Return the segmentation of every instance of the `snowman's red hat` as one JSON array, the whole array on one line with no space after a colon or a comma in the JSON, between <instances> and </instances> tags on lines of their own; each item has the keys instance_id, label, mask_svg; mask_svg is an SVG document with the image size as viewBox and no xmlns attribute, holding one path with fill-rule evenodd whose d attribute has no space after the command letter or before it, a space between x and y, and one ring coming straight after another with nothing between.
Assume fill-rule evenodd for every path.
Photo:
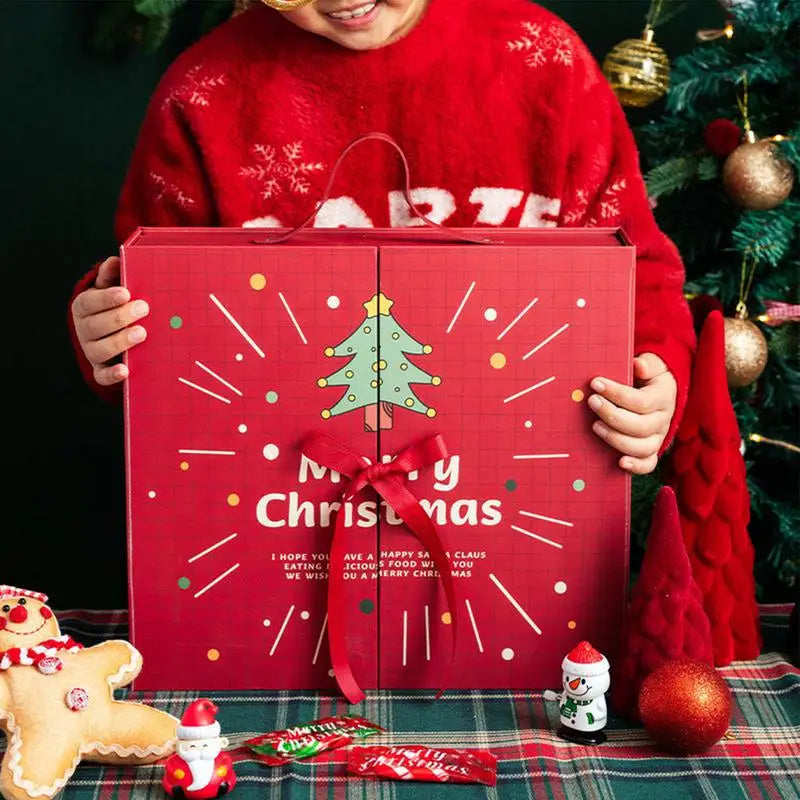
<instances>
[{"instance_id":1,"label":"snowman's red hat","mask_svg":"<svg viewBox=\"0 0 800 800\"><path fill-rule=\"evenodd\" d=\"M216 719L218 708L213 702L207 699L198 699L191 704L184 713L177 728L177 737L181 740L189 740L206 739L219 737L221 730L220 726Z\"/></svg>"},{"instance_id":2,"label":"snowman's red hat","mask_svg":"<svg viewBox=\"0 0 800 800\"><path fill-rule=\"evenodd\" d=\"M609 671L610 667L608 660L587 641L582 641L576 645L564 659L562 663L562 671L570 675L582 677L593 677L601 675Z\"/></svg>"}]
</instances>

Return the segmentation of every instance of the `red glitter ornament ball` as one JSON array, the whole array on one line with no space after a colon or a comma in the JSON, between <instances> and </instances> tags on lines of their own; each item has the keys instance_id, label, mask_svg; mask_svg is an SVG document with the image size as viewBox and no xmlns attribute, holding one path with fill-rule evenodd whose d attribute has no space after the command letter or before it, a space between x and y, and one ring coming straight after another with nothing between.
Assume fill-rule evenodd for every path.
<instances>
[{"instance_id":1,"label":"red glitter ornament ball","mask_svg":"<svg viewBox=\"0 0 800 800\"><path fill-rule=\"evenodd\" d=\"M742 143L742 132L738 125L728 119L718 118L709 123L704 130L703 137L707 147L715 156L726 157Z\"/></svg>"},{"instance_id":2,"label":"red glitter ornament ball","mask_svg":"<svg viewBox=\"0 0 800 800\"><path fill-rule=\"evenodd\" d=\"M646 730L657 745L663 750L684 755L701 753L719 741L730 725L732 701L729 688L717 671L711 666L696 660L680 659L666 663L647 676L641 686L638 702L640 716Z\"/></svg>"}]
</instances>

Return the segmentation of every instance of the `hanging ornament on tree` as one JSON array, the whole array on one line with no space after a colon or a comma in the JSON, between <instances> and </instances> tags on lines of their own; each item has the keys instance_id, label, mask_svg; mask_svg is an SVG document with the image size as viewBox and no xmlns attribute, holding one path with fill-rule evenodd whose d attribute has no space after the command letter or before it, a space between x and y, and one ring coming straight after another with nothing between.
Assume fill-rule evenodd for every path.
<instances>
[{"instance_id":1,"label":"hanging ornament on tree","mask_svg":"<svg viewBox=\"0 0 800 800\"><path fill-rule=\"evenodd\" d=\"M665 52L653 42L654 32L652 28L646 27L640 39L626 39L615 46L607 55L602 66L603 72L623 106L638 107L647 107L665 94L669 85L669 61Z\"/></svg>"},{"instance_id":2,"label":"hanging ornament on tree","mask_svg":"<svg viewBox=\"0 0 800 800\"><path fill-rule=\"evenodd\" d=\"M790 163L783 158L776 143L783 137L759 140L751 127L748 112L748 85L747 72L742 77L743 89L742 97L737 99L744 125L744 141L726 157L722 175L722 182L727 195L735 205L748 210L768 210L776 207L787 199L794 187L794 172Z\"/></svg>"},{"instance_id":3,"label":"hanging ornament on tree","mask_svg":"<svg viewBox=\"0 0 800 800\"><path fill-rule=\"evenodd\" d=\"M726 372L729 388L740 388L752 384L762 373L767 363L768 347L765 337L756 324L742 315L731 318L725 318L724 323Z\"/></svg>"},{"instance_id":4,"label":"hanging ornament on tree","mask_svg":"<svg viewBox=\"0 0 800 800\"><path fill-rule=\"evenodd\" d=\"M781 155L779 149L773 140L756 140L753 133L752 137L735 149L726 160L723 170L723 185L728 196L737 205L743 208L753 210L766 210L774 208L784 202L791 192L794 184L794 175L792 167Z\"/></svg>"},{"instance_id":5,"label":"hanging ornament on tree","mask_svg":"<svg viewBox=\"0 0 800 800\"><path fill-rule=\"evenodd\" d=\"M674 15L682 4L674 0L652 0L646 19L646 24L640 39L626 39L616 45L607 55L602 64L602 70L622 105L633 107L646 107L665 95L669 87L670 75L670 66L667 53L654 42L655 27Z\"/></svg>"},{"instance_id":6,"label":"hanging ornament on tree","mask_svg":"<svg viewBox=\"0 0 800 800\"><path fill-rule=\"evenodd\" d=\"M739 295L735 317L724 319L725 364L728 384L730 388L741 388L752 384L761 374L766 366L768 355L768 346L765 336L757 325L748 318L746 302L758 263L756 258L749 260L746 252L742 261Z\"/></svg>"}]
</instances>

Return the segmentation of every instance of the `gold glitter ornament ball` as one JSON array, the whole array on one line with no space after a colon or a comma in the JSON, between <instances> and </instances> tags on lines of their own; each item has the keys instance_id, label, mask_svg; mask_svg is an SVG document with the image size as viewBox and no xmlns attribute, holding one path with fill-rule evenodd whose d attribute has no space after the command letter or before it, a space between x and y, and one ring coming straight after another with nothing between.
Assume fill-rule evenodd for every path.
<instances>
[{"instance_id":1,"label":"gold glitter ornament ball","mask_svg":"<svg viewBox=\"0 0 800 800\"><path fill-rule=\"evenodd\" d=\"M718 742L725 734L730 724L732 705L731 694L727 685L715 668L701 661L681 659L667 662L646 677L642 684L638 700L638 708L643 725L657 746L663 750L683 755L702 753Z\"/></svg>"},{"instance_id":2,"label":"gold glitter ornament ball","mask_svg":"<svg viewBox=\"0 0 800 800\"><path fill-rule=\"evenodd\" d=\"M725 359L728 385L732 388L740 388L750 385L760 376L766 366L768 355L768 347L766 339L756 324L749 320L735 317L724 319Z\"/></svg>"},{"instance_id":3,"label":"gold glitter ornament ball","mask_svg":"<svg viewBox=\"0 0 800 800\"><path fill-rule=\"evenodd\" d=\"M737 206L752 210L766 210L774 208L786 200L791 192L794 184L794 173L791 165L781 157L777 146L772 140L761 140L754 142L745 142L735 149L727 158L724 165L722 179L725 190L728 196Z\"/></svg>"},{"instance_id":4,"label":"gold glitter ornament ball","mask_svg":"<svg viewBox=\"0 0 800 800\"><path fill-rule=\"evenodd\" d=\"M668 92L670 73L669 60L665 52L653 42L653 30L647 28L640 39L627 39L619 43L611 50L603 61L602 70L622 105L632 107L647 107Z\"/></svg>"}]
</instances>

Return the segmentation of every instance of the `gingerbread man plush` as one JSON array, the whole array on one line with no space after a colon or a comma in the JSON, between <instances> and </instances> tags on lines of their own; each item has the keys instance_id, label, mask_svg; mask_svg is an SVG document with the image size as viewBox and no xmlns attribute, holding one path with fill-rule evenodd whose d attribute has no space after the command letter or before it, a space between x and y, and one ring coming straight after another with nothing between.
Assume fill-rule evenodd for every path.
<instances>
[{"instance_id":1,"label":"gingerbread man plush","mask_svg":"<svg viewBox=\"0 0 800 800\"><path fill-rule=\"evenodd\" d=\"M8 800L33 800L52 797L64 787L82 759L112 764L140 764L154 762L174 751L178 719L140 703L114 700L113 690L129 684L142 669L142 657L127 641L109 641L86 649L61 632L45 595L0 584L0 724L7 736L7 747L0 771L0 793Z\"/></svg>"}]
</instances>

